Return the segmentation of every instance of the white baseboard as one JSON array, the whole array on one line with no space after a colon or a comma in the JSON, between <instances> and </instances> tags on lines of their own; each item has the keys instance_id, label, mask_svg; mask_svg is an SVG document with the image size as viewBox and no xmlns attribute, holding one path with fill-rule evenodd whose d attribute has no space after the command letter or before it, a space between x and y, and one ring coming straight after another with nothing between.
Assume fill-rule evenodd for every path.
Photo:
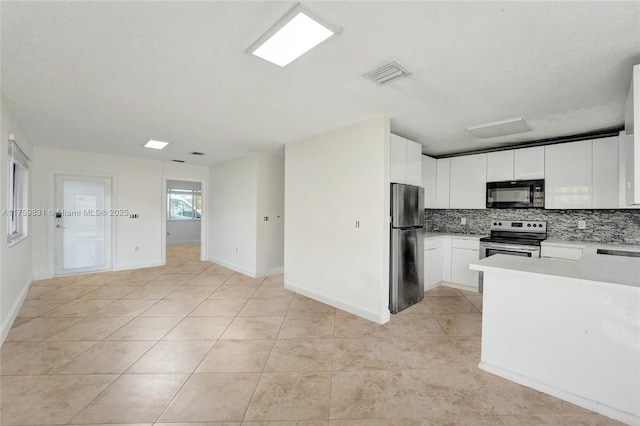
<instances>
[{"instance_id":1,"label":"white baseboard","mask_svg":"<svg viewBox=\"0 0 640 426\"><path fill-rule=\"evenodd\" d=\"M325 294L288 282L285 280L284 288L303 295L332 306L377 323L381 325L390 321L390 313L387 309L386 312L376 312L360 306L351 304L334 298Z\"/></svg>"},{"instance_id":2,"label":"white baseboard","mask_svg":"<svg viewBox=\"0 0 640 426\"><path fill-rule=\"evenodd\" d=\"M140 269L153 267L164 266L164 263L160 261L156 261L154 262L149 262L129 263L125 263L116 265L113 270L116 271L136 269Z\"/></svg>"},{"instance_id":3,"label":"white baseboard","mask_svg":"<svg viewBox=\"0 0 640 426\"><path fill-rule=\"evenodd\" d=\"M208 259L209 261L220 265L253 278L259 277L258 273L255 269L251 269L225 260L209 256Z\"/></svg>"},{"instance_id":4,"label":"white baseboard","mask_svg":"<svg viewBox=\"0 0 640 426\"><path fill-rule=\"evenodd\" d=\"M284 273L284 267L280 267L276 268L270 268L266 270L261 270L257 271L257 273L256 277L265 277Z\"/></svg>"},{"instance_id":5,"label":"white baseboard","mask_svg":"<svg viewBox=\"0 0 640 426\"><path fill-rule=\"evenodd\" d=\"M519 384L523 385L587 409L598 413L629 425L640 425L640 418L638 415L625 412L618 409L587 398L576 395L536 381L527 377L521 375L481 361L478 367L483 370Z\"/></svg>"},{"instance_id":6,"label":"white baseboard","mask_svg":"<svg viewBox=\"0 0 640 426\"><path fill-rule=\"evenodd\" d=\"M17 299L14 302L11 307L7 316L2 321L0 328L0 346L3 344L14 322L17 317L20 310L29 292L33 280L29 279L25 284Z\"/></svg>"},{"instance_id":7,"label":"white baseboard","mask_svg":"<svg viewBox=\"0 0 640 426\"><path fill-rule=\"evenodd\" d=\"M438 285L464 290L466 291L478 293L478 287L476 286L470 286L462 284L446 281L441 281Z\"/></svg>"},{"instance_id":8,"label":"white baseboard","mask_svg":"<svg viewBox=\"0 0 640 426\"><path fill-rule=\"evenodd\" d=\"M187 245L197 245L201 244L201 241L199 240L190 240L186 241L168 242L167 241L167 246Z\"/></svg>"},{"instance_id":9,"label":"white baseboard","mask_svg":"<svg viewBox=\"0 0 640 426\"><path fill-rule=\"evenodd\" d=\"M47 271L33 271L33 279L36 280L43 280L52 278L52 275Z\"/></svg>"}]
</instances>

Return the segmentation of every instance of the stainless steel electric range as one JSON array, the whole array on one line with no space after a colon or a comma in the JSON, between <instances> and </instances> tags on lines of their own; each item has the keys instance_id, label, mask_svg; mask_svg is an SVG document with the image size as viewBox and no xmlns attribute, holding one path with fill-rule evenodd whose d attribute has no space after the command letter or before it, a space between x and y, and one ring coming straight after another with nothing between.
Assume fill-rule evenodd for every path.
<instances>
[{"instance_id":1,"label":"stainless steel electric range","mask_svg":"<svg viewBox=\"0 0 640 426\"><path fill-rule=\"evenodd\" d=\"M540 257L541 247L541 242L545 240L547 236L547 222L541 221L524 221L496 220L492 222L490 229L490 236L486 237L480 239L480 249L479 258L482 259L497 254L528 257ZM479 292L483 293L483 273L479 273Z\"/></svg>"}]
</instances>

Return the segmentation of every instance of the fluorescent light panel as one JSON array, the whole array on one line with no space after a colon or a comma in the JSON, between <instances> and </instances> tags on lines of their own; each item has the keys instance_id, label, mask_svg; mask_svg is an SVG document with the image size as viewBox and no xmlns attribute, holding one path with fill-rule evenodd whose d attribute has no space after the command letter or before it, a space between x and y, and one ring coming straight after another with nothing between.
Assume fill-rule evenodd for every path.
<instances>
[{"instance_id":1,"label":"fluorescent light panel","mask_svg":"<svg viewBox=\"0 0 640 426\"><path fill-rule=\"evenodd\" d=\"M503 120L485 124L469 127L466 130L476 137L483 139L492 138L531 131L532 127L521 117L514 118Z\"/></svg>"},{"instance_id":2,"label":"fluorescent light panel","mask_svg":"<svg viewBox=\"0 0 640 426\"><path fill-rule=\"evenodd\" d=\"M154 140L149 140L144 146L145 148L158 149L162 149L167 146L170 142L166 142Z\"/></svg>"},{"instance_id":3,"label":"fluorescent light panel","mask_svg":"<svg viewBox=\"0 0 640 426\"><path fill-rule=\"evenodd\" d=\"M285 66L333 35L340 32L340 28L324 21L307 9L298 4L253 44L249 48L247 52L273 63L281 67Z\"/></svg>"}]
</instances>

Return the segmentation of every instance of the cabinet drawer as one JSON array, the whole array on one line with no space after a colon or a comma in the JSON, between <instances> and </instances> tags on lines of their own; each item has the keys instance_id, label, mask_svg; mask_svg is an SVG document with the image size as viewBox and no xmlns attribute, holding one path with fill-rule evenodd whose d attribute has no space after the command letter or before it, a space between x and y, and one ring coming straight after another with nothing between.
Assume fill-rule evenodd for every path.
<instances>
[{"instance_id":1,"label":"cabinet drawer","mask_svg":"<svg viewBox=\"0 0 640 426\"><path fill-rule=\"evenodd\" d=\"M452 238L452 247L455 248L460 248L474 250L479 250L479 240L466 239L462 239Z\"/></svg>"},{"instance_id":2,"label":"cabinet drawer","mask_svg":"<svg viewBox=\"0 0 640 426\"><path fill-rule=\"evenodd\" d=\"M579 247L566 247L546 246L542 246L541 251L541 256L544 257L561 259L568 260L578 260L582 257L583 249Z\"/></svg>"},{"instance_id":3,"label":"cabinet drawer","mask_svg":"<svg viewBox=\"0 0 640 426\"><path fill-rule=\"evenodd\" d=\"M439 248L443 247L443 239L441 238L435 238L431 239L425 239L424 244L424 250Z\"/></svg>"}]
</instances>

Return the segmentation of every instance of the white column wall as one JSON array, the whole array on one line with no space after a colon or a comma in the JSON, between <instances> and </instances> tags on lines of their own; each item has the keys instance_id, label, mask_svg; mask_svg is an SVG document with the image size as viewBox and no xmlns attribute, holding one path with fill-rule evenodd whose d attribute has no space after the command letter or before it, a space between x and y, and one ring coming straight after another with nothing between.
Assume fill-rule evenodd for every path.
<instances>
[{"instance_id":1,"label":"white column wall","mask_svg":"<svg viewBox=\"0 0 640 426\"><path fill-rule=\"evenodd\" d=\"M313 298L377 322L384 323L389 320L388 299L389 277L389 175L390 153L390 123L388 118L380 117L287 144L285 148L285 287Z\"/></svg>"},{"instance_id":2,"label":"white column wall","mask_svg":"<svg viewBox=\"0 0 640 426\"><path fill-rule=\"evenodd\" d=\"M7 242L8 221L6 215L1 215L0 220L0 271L0 344L3 342L11 327L27 294L33 278L32 269L32 251L33 237L32 220L27 217L28 237L10 247ZM0 210L6 210L8 201L8 172L7 168L8 154L8 134L12 133L21 149L33 160L33 147L27 136L22 130L3 94L1 98L0 161ZM33 187L33 163L29 173L29 193L28 208L34 208Z\"/></svg>"}]
</instances>

